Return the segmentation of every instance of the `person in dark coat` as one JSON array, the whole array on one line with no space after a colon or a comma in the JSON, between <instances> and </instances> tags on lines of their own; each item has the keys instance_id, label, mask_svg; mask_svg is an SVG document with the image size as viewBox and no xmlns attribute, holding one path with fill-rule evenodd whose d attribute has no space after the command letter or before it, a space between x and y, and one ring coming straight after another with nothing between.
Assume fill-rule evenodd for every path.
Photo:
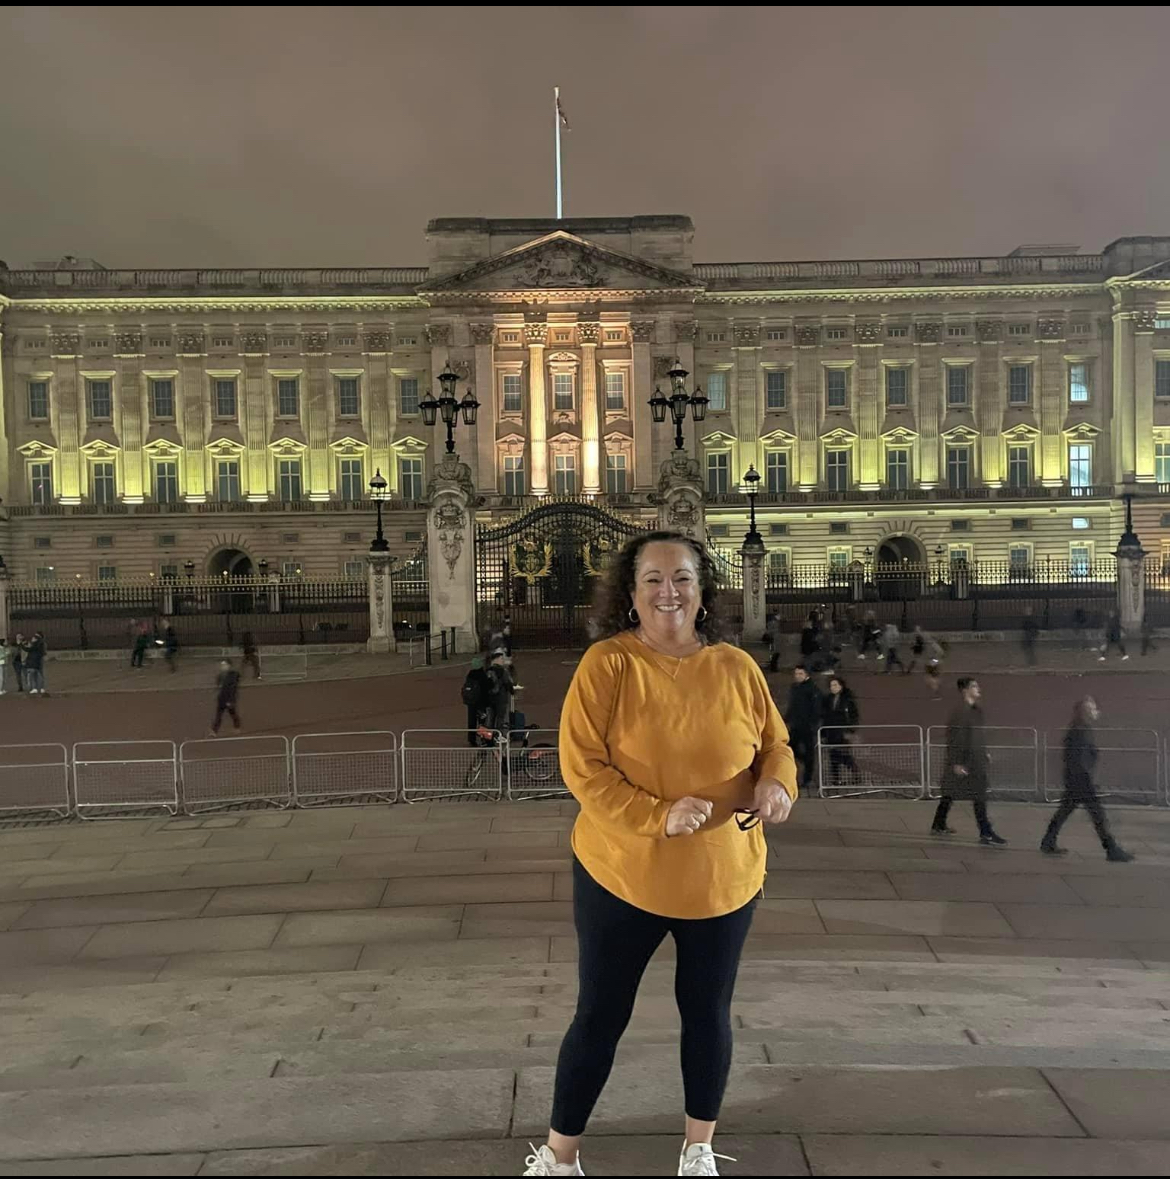
<instances>
[{"instance_id":1,"label":"person in dark coat","mask_svg":"<svg viewBox=\"0 0 1170 1179\"><path fill-rule=\"evenodd\" d=\"M811 789L816 767L816 745L817 731L821 722L822 695L803 664L798 664L794 670L784 715L789 735L789 744L801 768L800 789Z\"/></svg>"},{"instance_id":2,"label":"person in dark coat","mask_svg":"<svg viewBox=\"0 0 1170 1179\"><path fill-rule=\"evenodd\" d=\"M972 802L979 831L980 843L986 846L1006 846L1007 841L998 835L991 825L986 806L989 762L983 731L983 714L979 704L981 692L978 680L964 676L956 682L961 699L948 724L945 761L941 784L941 795L930 833L937 835L951 835L955 832L947 826L947 818L954 800L968 800Z\"/></svg>"},{"instance_id":3,"label":"person in dark coat","mask_svg":"<svg viewBox=\"0 0 1170 1179\"><path fill-rule=\"evenodd\" d=\"M491 691L492 681L483 658L478 656L473 659L460 694L467 709L468 744L474 747L478 745L477 731L482 725Z\"/></svg>"},{"instance_id":4,"label":"person in dark coat","mask_svg":"<svg viewBox=\"0 0 1170 1179\"><path fill-rule=\"evenodd\" d=\"M252 667L254 679L261 679L261 673L260 654L252 632L247 630L241 637L241 650L243 657L243 665Z\"/></svg>"},{"instance_id":5,"label":"person in dark coat","mask_svg":"<svg viewBox=\"0 0 1170 1179\"><path fill-rule=\"evenodd\" d=\"M166 623L162 640L165 658L169 669L172 674L176 672L176 657L179 647L179 643L176 632L169 619Z\"/></svg>"},{"instance_id":6,"label":"person in dark coat","mask_svg":"<svg viewBox=\"0 0 1170 1179\"><path fill-rule=\"evenodd\" d=\"M1112 612L1105 627L1104 642L1099 653L1099 661L1105 661L1110 649L1116 647L1123 661L1128 660L1129 656L1126 651L1120 617L1117 612Z\"/></svg>"},{"instance_id":7,"label":"person in dark coat","mask_svg":"<svg viewBox=\"0 0 1170 1179\"><path fill-rule=\"evenodd\" d=\"M859 720L859 712L854 695L841 677L835 675L829 679L829 691L822 704L820 738L821 745L829 750L830 775L832 784L837 786L842 772L852 775L857 774L857 766L851 750L851 746Z\"/></svg>"},{"instance_id":8,"label":"person in dark coat","mask_svg":"<svg viewBox=\"0 0 1170 1179\"><path fill-rule=\"evenodd\" d=\"M230 715L236 729L240 729L240 721L237 709L237 704L240 676L228 659L220 662L220 669L216 679L217 701L215 719L210 730L210 735L217 736L224 712Z\"/></svg>"},{"instance_id":9,"label":"person in dark coat","mask_svg":"<svg viewBox=\"0 0 1170 1179\"><path fill-rule=\"evenodd\" d=\"M488 688L487 703L481 722L481 729L494 730L506 735L511 730L512 722L514 683L510 668L510 661L502 645L491 652L488 673Z\"/></svg>"},{"instance_id":10,"label":"person in dark coat","mask_svg":"<svg viewBox=\"0 0 1170 1179\"><path fill-rule=\"evenodd\" d=\"M47 695L43 671L46 652L46 643L42 633L37 631L30 642L26 645L24 657L24 677L28 686L27 690L30 695Z\"/></svg>"},{"instance_id":11,"label":"person in dark coat","mask_svg":"<svg viewBox=\"0 0 1170 1179\"><path fill-rule=\"evenodd\" d=\"M1099 756L1092 726L1099 716L1098 706L1092 697L1085 697L1077 703L1063 741L1064 793L1040 845L1042 852L1056 856L1068 853L1057 844L1057 838L1064 823L1079 806L1083 806L1089 815L1109 862L1131 862L1135 857L1118 846L1110 831L1103 806L1092 778Z\"/></svg>"}]
</instances>

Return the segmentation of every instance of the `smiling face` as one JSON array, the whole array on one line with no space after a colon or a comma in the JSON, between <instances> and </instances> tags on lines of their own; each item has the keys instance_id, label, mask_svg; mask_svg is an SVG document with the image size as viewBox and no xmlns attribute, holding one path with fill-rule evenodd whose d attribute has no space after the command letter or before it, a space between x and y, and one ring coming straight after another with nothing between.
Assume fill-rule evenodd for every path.
<instances>
[{"instance_id":1,"label":"smiling face","mask_svg":"<svg viewBox=\"0 0 1170 1179\"><path fill-rule=\"evenodd\" d=\"M696 638L694 626L702 595L699 573L694 552L688 545L656 541L645 545L640 552L636 569L633 602L642 628L650 640L675 644Z\"/></svg>"}]
</instances>

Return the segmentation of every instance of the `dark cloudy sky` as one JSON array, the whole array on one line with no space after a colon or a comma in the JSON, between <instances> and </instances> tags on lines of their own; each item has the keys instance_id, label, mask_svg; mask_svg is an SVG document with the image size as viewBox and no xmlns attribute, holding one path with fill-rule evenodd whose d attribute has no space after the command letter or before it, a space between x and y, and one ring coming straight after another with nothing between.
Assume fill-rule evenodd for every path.
<instances>
[{"instance_id":1,"label":"dark cloudy sky","mask_svg":"<svg viewBox=\"0 0 1170 1179\"><path fill-rule=\"evenodd\" d=\"M13 7L0 9L0 256L14 266L67 253L96 257L107 266L388 265L424 263L423 226L433 215L548 216L553 214L551 87L559 82L573 130L565 142L568 215L687 213L697 222L696 256L703 261L1001 253L1025 242L1068 242L1095 251L1118 235L1170 233L1170 8L950 7L435 7Z\"/></svg>"}]
</instances>

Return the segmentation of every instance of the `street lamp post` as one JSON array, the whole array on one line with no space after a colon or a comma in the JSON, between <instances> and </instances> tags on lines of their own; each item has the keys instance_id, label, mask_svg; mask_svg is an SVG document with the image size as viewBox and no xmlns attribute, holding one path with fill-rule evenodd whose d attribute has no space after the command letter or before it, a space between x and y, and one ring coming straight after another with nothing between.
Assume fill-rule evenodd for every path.
<instances>
[{"instance_id":1,"label":"street lamp post","mask_svg":"<svg viewBox=\"0 0 1170 1179\"><path fill-rule=\"evenodd\" d=\"M692 418L697 422L704 420L709 400L696 385L694 394L688 394L684 385L689 371L682 367L681 361L676 357L667 375L670 379L672 391L669 399L656 387L654 396L648 403L651 408L654 422L663 423L669 410L675 429L675 450L685 450L683 427L689 406Z\"/></svg>"},{"instance_id":2,"label":"street lamp post","mask_svg":"<svg viewBox=\"0 0 1170 1179\"><path fill-rule=\"evenodd\" d=\"M745 538L745 545L763 546L763 539L756 527L756 498L761 477L755 468L754 464L750 464L748 470L743 477L743 482L745 486L745 493L748 499L750 514L750 526Z\"/></svg>"},{"instance_id":3,"label":"street lamp post","mask_svg":"<svg viewBox=\"0 0 1170 1179\"><path fill-rule=\"evenodd\" d=\"M371 553L387 553L390 546L384 535L382 512L382 504L388 484L378 468L369 483L372 498L376 504L377 522L377 530L375 539L371 542L370 549Z\"/></svg>"},{"instance_id":4,"label":"street lamp post","mask_svg":"<svg viewBox=\"0 0 1170 1179\"><path fill-rule=\"evenodd\" d=\"M464 425L471 426L476 424L479 403L469 389L461 401L455 396L456 383L462 378L448 364L438 378L442 392L438 399L428 398L418 404L426 426L434 426L439 415L446 427L446 454L455 453L454 431L459 422L460 411Z\"/></svg>"}]
</instances>

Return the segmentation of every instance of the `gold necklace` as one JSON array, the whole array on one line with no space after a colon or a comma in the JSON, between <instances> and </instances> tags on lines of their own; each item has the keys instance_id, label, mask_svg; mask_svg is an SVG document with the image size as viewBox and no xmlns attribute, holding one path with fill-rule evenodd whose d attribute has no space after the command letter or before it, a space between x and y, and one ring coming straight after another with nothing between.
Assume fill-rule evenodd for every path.
<instances>
[{"instance_id":1,"label":"gold necklace","mask_svg":"<svg viewBox=\"0 0 1170 1179\"><path fill-rule=\"evenodd\" d=\"M672 670L659 662L660 668L669 675L672 680L676 680L682 665L684 658L701 651L704 645L701 640L696 639L696 651L688 652L688 656L679 656L666 653L661 651L652 645L642 633L640 626L635 632L635 637L652 653L662 658L676 660Z\"/></svg>"}]
</instances>

